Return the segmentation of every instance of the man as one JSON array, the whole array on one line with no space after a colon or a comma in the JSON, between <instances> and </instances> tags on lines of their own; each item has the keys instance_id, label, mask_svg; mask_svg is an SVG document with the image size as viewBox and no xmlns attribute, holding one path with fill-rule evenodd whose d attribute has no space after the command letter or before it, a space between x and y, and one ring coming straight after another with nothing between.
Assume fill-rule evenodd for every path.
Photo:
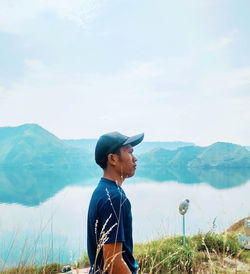
<instances>
[{"instance_id":1,"label":"man","mask_svg":"<svg viewBox=\"0 0 250 274\"><path fill-rule=\"evenodd\" d=\"M95 153L95 161L103 170L103 175L98 185L94 191L90 202L88 214L88 254L91 264L90 273L135 274L139 266L133 256L132 222L131 205L124 192L121 186L125 179L134 175L136 167L136 159L133 154L133 147L140 143L144 139L144 134L140 134L132 137L128 137L117 132L113 132L101 136L96 144Z\"/></svg>"}]
</instances>

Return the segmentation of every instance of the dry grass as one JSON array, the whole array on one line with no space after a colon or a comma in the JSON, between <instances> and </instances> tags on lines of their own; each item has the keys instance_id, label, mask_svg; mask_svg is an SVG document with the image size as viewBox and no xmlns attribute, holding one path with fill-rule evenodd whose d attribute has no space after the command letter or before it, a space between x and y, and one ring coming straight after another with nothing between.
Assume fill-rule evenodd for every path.
<instances>
[{"instance_id":1,"label":"dry grass","mask_svg":"<svg viewBox=\"0 0 250 274\"><path fill-rule=\"evenodd\" d=\"M9 268L0 272L2 274L54 274L59 272L62 267L62 265L55 263L51 264L49 264L42 266L34 266L36 265L30 266L21 266L14 268Z\"/></svg>"},{"instance_id":2,"label":"dry grass","mask_svg":"<svg viewBox=\"0 0 250 274\"><path fill-rule=\"evenodd\" d=\"M225 232L243 233L244 231L244 222L246 219L250 219L250 215L249 217L244 218L238 221L228 228Z\"/></svg>"},{"instance_id":3,"label":"dry grass","mask_svg":"<svg viewBox=\"0 0 250 274\"><path fill-rule=\"evenodd\" d=\"M135 244L134 251L135 258L138 260L140 268L138 273L160 274L171 273L198 273L202 274L209 273L250 273L250 252L241 248L238 243L236 233L231 233L217 234L211 232L204 234L200 234L188 237L185 245L183 245L181 236L176 236L166 237L153 241L139 244ZM62 265L56 264L49 264L41 267L35 266L21 266L17 268L10 268L0 272L2 274L49 274L58 273L62 267ZM78 264L81 267L85 267L89 265L87 254L85 252Z\"/></svg>"},{"instance_id":4,"label":"dry grass","mask_svg":"<svg viewBox=\"0 0 250 274\"><path fill-rule=\"evenodd\" d=\"M187 244L183 245L181 236L166 237L155 241L135 245L135 256L139 262L140 268L139 273L147 273L151 274L164 273L230 273L230 271L237 271L237 273L250 273L250 267L249 263L250 257L250 253L244 250L239 246L236 235L228 233L229 234L220 235L212 233L205 234L201 234L190 237L187 238Z\"/></svg>"},{"instance_id":5,"label":"dry grass","mask_svg":"<svg viewBox=\"0 0 250 274\"><path fill-rule=\"evenodd\" d=\"M240 247L237 238L237 234L244 231L244 218L239 221L230 227L222 234L216 234L212 232L187 237L186 244L183 246L182 236L176 236L166 237L156 240L139 244L135 244L134 249L134 255L139 264L139 274L145 273L152 274L179 273L227 273L250 273L250 251ZM19 267L5 269L0 272L0 274L51 274L58 273L63 266L57 263L46 264L46 260L44 266L28 265L25 263L19 264ZM86 251L76 265L80 267L86 267L90 265ZM105 243L108 235L114 227L104 233L104 228L98 245L100 250Z\"/></svg>"}]
</instances>

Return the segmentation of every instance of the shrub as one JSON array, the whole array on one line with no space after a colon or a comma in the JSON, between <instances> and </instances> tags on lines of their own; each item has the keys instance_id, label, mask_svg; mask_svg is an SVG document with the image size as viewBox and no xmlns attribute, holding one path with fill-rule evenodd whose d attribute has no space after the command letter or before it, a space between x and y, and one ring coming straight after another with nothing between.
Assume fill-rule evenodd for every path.
<instances>
[{"instance_id":1,"label":"shrub","mask_svg":"<svg viewBox=\"0 0 250 274\"><path fill-rule=\"evenodd\" d=\"M51 263L43 266L21 266L14 268L9 268L0 272L2 274L51 274L58 273L62 267L60 264L55 263Z\"/></svg>"},{"instance_id":2,"label":"shrub","mask_svg":"<svg viewBox=\"0 0 250 274\"><path fill-rule=\"evenodd\" d=\"M208 233L204 234L199 234L192 237L192 240L196 243L196 247L197 251L205 251L207 247L209 252L216 253L220 253L227 254L233 256L237 256L239 253L241 248L240 247L237 240L235 235L229 234L222 234L222 235L211 233Z\"/></svg>"}]
</instances>

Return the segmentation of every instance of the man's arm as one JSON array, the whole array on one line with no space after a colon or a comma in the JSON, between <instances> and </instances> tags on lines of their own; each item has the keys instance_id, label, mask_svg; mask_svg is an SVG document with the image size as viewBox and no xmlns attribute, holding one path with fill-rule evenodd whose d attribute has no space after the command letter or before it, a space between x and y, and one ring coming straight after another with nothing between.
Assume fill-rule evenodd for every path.
<instances>
[{"instance_id":1,"label":"man's arm","mask_svg":"<svg viewBox=\"0 0 250 274\"><path fill-rule=\"evenodd\" d=\"M104 244L103 248L104 264L104 269L110 274L131 274L131 272L126 263L123 259L122 254L122 247L123 243L119 242L115 242L117 243Z\"/></svg>"}]
</instances>

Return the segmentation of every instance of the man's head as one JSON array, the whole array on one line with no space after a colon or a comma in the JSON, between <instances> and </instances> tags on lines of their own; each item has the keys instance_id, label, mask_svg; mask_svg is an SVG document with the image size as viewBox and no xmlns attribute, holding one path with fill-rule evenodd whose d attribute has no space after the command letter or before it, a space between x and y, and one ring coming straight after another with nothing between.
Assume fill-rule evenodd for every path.
<instances>
[{"instance_id":1,"label":"man's head","mask_svg":"<svg viewBox=\"0 0 250 274\"><path fill-rule=\"evenodd\" d=\"M123 151L125 149L129 149L133 151L133 147L140 143L143 139L144 137L144 133L140 134L130 137L123 135L118 132L113 132L102 135L97 142L95 150L95 160L96 162L101 168L105 169L107 166L108 159L112 160L111 159L111 156L108 155L113 154L118 154L119 157L121 152L121 147Z\"/></svg>"}]
</instances>

